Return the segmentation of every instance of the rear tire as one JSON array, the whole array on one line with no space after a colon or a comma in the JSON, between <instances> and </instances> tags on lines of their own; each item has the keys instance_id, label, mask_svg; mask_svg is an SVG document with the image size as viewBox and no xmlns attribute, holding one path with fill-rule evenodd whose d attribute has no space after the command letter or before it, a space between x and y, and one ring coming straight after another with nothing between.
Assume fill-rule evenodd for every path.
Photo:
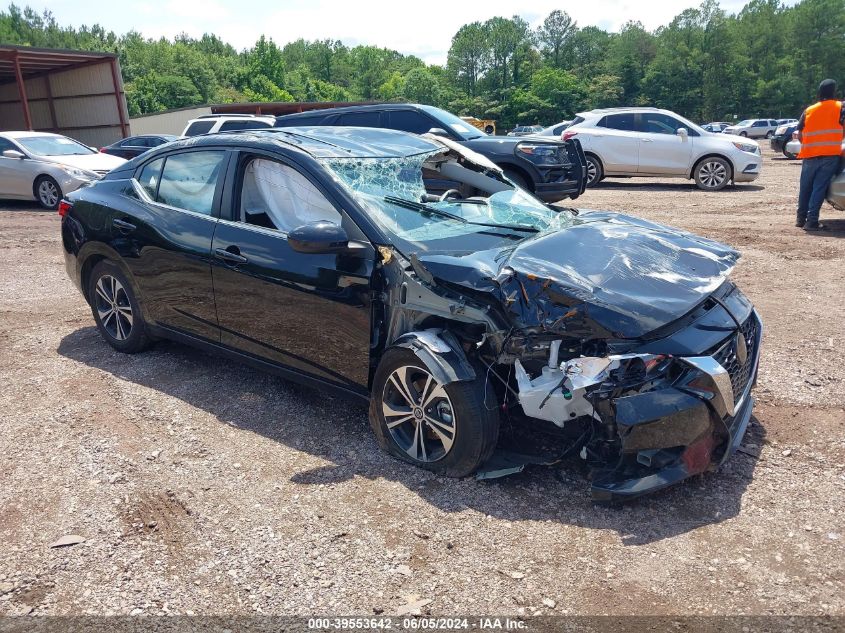
<instances>
[{"instance_id":1,"label":"rear tire","mask_svg":"<svg viewBox=\"0 0 845 633\"><path fill-rule=\"evenodd\" d=\"M732 168L730 164L726 159L716 156L703 158L694 168L693 173L697 188L707 191L718 191L724 188L732 180Z\"/></svg>"},{"instance_id":2,"label":"rear tire","mask_svg":"<svg viewBox=\"0 0 845 633\"><path fill-rule=\"evenodd\" d=\"M586 155L587 169L587 181L586 186L591 188L604 179L603 167L600 160L596 156L589 154Z\"/></svg>"},{"instance_id":3,"label":"rear tire","mask_svg":"<svg viewBox=\"0 0 845 633\"><path fill-rule=\"evenodd\" d=\"M499 417L492 388L486 380L484 372L478 372L473 381L462 381L441 385L413 351L403 348L393 348L386 351L379 364L373 382L369 413L370 424L381 448L394 457L421 468L450 477L464 477L476 471L491 455L498 439Z\"/></svg>"},{"instance_id":4,"label":"rear tire","mask_svg":"<svg viewBox=\"0 0 845 633\"><path fill-rule=\"evenodd\" d=\"M33 186L34 193L36 198L43 208L51 210L56 210L63 196L61 189L57 181L49 176L40 176L35 182Z\"/></svg>"},{"instance_id":5,"label":"rear tire","mask_svg":"<svg viewBox=\"0 0 845 633\"><path fill-rule=\"evenodd\" d=\"M766 139L771 139L773 135L773 133L771 130L766 133Z\"/></svg>"},{"instance_id":6,"label":"rear tire","mask_svg":"<svg viewBox=\"0 0 845 633\"><path fill-rule=\"evenodd\" d=\"M97 327L103 339L117 351L132 354L140 352L148 348L151 342L139 304L132 286L119 267L108 260L97 263L90 274L88 285L88 297Z\"/></svg>"}]
</instances>

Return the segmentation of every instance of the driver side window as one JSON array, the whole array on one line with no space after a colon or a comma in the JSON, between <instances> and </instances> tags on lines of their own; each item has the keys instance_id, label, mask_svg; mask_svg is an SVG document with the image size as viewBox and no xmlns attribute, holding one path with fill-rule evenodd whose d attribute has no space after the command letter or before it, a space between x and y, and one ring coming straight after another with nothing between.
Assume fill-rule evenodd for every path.
<instances>
[{"instance_id":1,"label":"driver side window","mask_svg":"<svg viewBox=\"0 0 845 633\"><path fill-rule=\"evenodd\" d=\"M245 223L276 230L286 233L300 226L319 221L329 221L337 224L341 224L341 216L332 204L311 181L292 167L273 160L262 158L252 158L243 170L240 203L240 220Z\"/></svg>"}]
</instances>

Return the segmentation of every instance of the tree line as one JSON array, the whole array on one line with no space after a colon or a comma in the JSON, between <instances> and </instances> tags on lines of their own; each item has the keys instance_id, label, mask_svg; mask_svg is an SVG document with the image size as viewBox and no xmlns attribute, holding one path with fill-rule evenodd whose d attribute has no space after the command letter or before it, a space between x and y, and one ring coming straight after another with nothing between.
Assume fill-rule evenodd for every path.
<instances>
[{"instance_id":1,"label":"tree line","mask_svg":"<svg viewBox=\"0 0 845 633\"><path fill-rule=\"evenodd\" d=\"M96 25L77 28L60 25L51 13L11 5L0 13L0 43L115 52L120 59L130 116L201 104L249 101L409 101L441 106L458 114L497 119L501 128L522 124L550 124L572 117L576 112L595 107L646 105L668 108L697 121L756 117L796 117L814 97L819 80L828 77L845 81L845 0L803 0L789 7L778 0L751 0L738 14L727 14L715 0L706 0L698 7L682 11L668 24L650 32L638 21L629 21L616 33L593 26L579 26L565 11L553 10L536 29L519 16L494 18L463 25L452 38L446 66L428 65L417 57L374 46L347 46L338 40L299 40L280 46L263 34L250 49L239 51L213 33L197 39L183 34L172 40L146 38L136 30L120 35Z\"/></svg>"}]
</instances>

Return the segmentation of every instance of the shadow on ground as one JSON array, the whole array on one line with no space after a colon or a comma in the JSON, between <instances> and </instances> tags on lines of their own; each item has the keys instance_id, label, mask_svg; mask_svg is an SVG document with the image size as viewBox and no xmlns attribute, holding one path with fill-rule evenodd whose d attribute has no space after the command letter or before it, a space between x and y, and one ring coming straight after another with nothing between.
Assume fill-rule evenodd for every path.
<instances>
[{"instance_id":1,"label":"shadow on ground","mask_svg":"<svg viewBox=\"0 0 845 633\"><path fill-rule=\"evenodd\" d=\"M660 183L629 179L611 180L606 179L589 189L612 191L645 191L668 192L682 192L697 191L698 189L694 182ZM761 191L765 189L762 185L740 183L739 184L726 186L732 191L741 192L746 192Z\"/></svg>"},{"instance_id":2,"label":"shadow on ground","mask_svg":"<svg viewBox=\"0 0 845 633\"><path fill-rule=\"evenodd\" d=\"M741 508L741 499L753 476L757 458L744 452L737 453L718 473L695 477L675 487L618 508L597 507L590 503L589 482L573 463L555 467L529 467L523 473L492 481L458 480L443 478L394 460L381 452L368 426L366 405L326 394L172 342L161 342L149 351L132 357L115 352L103 341L94 327L84 327L63 337L57 353L83 365L179 399L210 414L224 424L265 437L296 450L307 452L332 464L296 473L278 473L303 486L337 483L359 477L375 480L382 478L399 482L427 502L449 514L469 508L496 518L511 521L547 521L618 532L623 544L636 545L658 541L736 516ZM762 447L765 430L759 421L753 418L746 441Z\"/></svg>"},{"instance_id":3,"label":"shadow on ground","mask_svg":"<svg viewBox=\"0 0 845 633\"><path fill-rule=\"evenodd\" d=\"M41 212L47 214L57 212L54 210L42 208L36 201L0 200L0 211L19 212Z\"/></svg>"},{"instance_id":4,"label":"shadow on ground","mask_svg":"<svg viewBox=\"0 0 845 633\"><path fill-rule=\"evenodd\" d=\"M830 237L845 238L845 218L841 218L826 219L824 216L826 212L843 214L837 211L833 211L830 207L822 208L822 213L821 224L825 226L827 230L821 231L806 231L806 235L814 237Z\"/></svg>"}]
</instances>

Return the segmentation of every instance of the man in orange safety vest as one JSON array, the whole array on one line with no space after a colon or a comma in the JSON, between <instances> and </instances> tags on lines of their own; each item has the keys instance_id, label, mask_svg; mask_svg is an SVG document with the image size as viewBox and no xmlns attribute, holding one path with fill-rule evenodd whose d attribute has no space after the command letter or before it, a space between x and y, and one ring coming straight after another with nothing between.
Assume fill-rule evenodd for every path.
<instances>
[{"instance_id":1,"label":"man in orange safety vest","mask_svg":"<svg viewBox=\"0 0 845 633\"><path fill-rule=\"evenodd\" d=\"M801 117L797 126L797 135L801 145L799 156L803 161L801 174L796 225L808 231L825 230L825 226L819 223L819 213L830 183L837 172L840 162L841 148L845 131L845 107L842 102L835 99L836 83L831 79L825 79L819 86L818 95L819 101L805 110Z\"/></svg>"}]
</instances>

